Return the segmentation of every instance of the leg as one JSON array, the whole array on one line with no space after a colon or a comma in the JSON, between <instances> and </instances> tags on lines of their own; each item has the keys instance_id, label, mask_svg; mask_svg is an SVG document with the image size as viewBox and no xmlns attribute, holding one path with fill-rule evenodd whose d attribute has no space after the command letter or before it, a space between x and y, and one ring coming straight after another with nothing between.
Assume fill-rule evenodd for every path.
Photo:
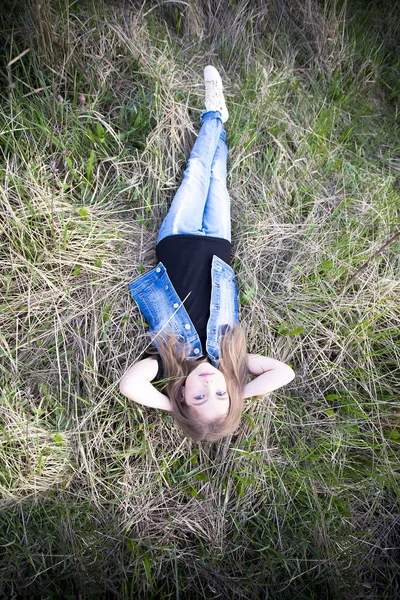
<instances>
[{"instance_id":1,"label":"leg","mask_svg":"<svg viewBox=\"0 0 400 600\"><path fill-rule=\"evenodd\" d=\"M226 170L228 151L225 141L225 132L222 132L216 150L211 167L210 186L203 216L203 229L206 235L223 238L231 241L230 203L230 199L226 184Z\"/></svg>"},{"instance_id":2,"label":"leg","mask_svg":"<svg viewBox=\"0 0 400 600\"><path fill-rule=\"evenodd\" d=\"M173 199L169 210L161 226L158 238L158 242L167 236L181 234L205 235L203 228L203 216L210 185L211 169L214 157L219 141L221 133L224 129L219 111L208 111L202 115L202 125L185 170L183 180Z\"/></svg>"}]
</instances>

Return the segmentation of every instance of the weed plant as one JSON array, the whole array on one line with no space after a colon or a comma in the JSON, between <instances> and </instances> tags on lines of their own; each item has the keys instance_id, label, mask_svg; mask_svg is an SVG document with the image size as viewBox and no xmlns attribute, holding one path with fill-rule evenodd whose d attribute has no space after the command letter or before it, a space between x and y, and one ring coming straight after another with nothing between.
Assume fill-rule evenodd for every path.
<instances>
[{"instance_id":1,"label":"weed plant","mask_svg":"<svg viewBox=\"0 0 400 600\"><path fill-rule=\"evenodd\" d=\"M83 2L32 0L6 3L2 18L0 146L0 373L1 389L0 412L0 596L6 598L162 598L297 599L394 599L399 593L399 249L400 165L398 120L399 82L399 3L289 1ZM217 444L191 442L178 432L170 415L133 404L118 393L119 378L147 347L146 324L129 296L127 283L154 265L156 234L179 182L198 128L203 102L202 70L210 62L222 71L231 118L227 124L230 155L228 182L232 200L234 265L240 290L241 316L250 352L266 354L291 364L298 375L291 384L269 397L248 400L239 432Z\"/></svg>"}]
</instances>

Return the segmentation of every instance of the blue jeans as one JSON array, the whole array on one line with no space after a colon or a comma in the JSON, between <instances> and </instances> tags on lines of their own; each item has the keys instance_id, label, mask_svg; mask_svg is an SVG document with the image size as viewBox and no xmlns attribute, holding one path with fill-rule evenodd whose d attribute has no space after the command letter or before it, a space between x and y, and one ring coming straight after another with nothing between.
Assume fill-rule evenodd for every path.
<instances>
[{"instance_id":1,"label":"blue jeans","mask_svg":"<svg viewBox=\"0 0 400 600\"><path fill-rule=\"evenodd\" d=\"M158 237L158 243L167 236L183 234L212 236L231 240L230 205L230 200L226 185L226 168L228 153L227 147L225 142L226 134L219 111L209 111L202 114L202 125L191 153L184 173L183 180L174 197L169 210L161 226Z\"/></svg>"}]
</instances>

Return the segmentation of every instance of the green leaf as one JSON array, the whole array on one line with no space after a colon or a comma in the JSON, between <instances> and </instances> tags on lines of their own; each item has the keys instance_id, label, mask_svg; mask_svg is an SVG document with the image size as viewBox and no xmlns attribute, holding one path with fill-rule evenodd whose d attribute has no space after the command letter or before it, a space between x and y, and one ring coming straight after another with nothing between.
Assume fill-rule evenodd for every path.
<instances>
[{"instance_id":1,"label":"green leaf","mask_svg":"<svg viewBox=\"0 0 400 600\"><path fill-rule=\"evenodd\" d=\"M126 542L126 546L128 550L132 552L136 549L137 545L136 541L132 539L128 539Z\"/></svg>"},{"instance_id":2,"label":"green leaf","mask_svg":"<svg viewBox=\"0 0 400 600\"><path fill-rule=\"evenodd\" d=\"M240 481L236 486L236 487L239 497L243 497L245 493L245 487Z\"/></svg>"},{"instance_id":3,"label":"green leaf","mask_svg":"<svg viewBox=\"0 0 400 600\"><path fill-rule=\"evenodd\" d=\"M61 434L60 433L56 433L54 436L54 440L58 446L62 446L63 444L63 438Z\"/></svg>"},{"instance_id":4,"label":"green leaf","mask_svg":"<svg viewBox=\"0 0 400 600\"><path fill-rule=\"evenodd\" d=\"M86 127L86 131L89 137L93 143L95 143L99 140L98 139L96 135L90 128L91 127Z\"/></svg>"},{"instance_id":5,"label":"green leaf","mask_svg":"<svg viewBox=\"0 0 400 600\"><path fill-rule=\"evenodd\" d=\"M249 300L250 300L255 296L256 292L255 288L253 286L249 288L248 288L245 290L244 291L240 298L241 304L246 305L248 304Z\"/></svg>"},{"instance_id":6,"label":"green leaf","mask_svg":"<svg viewBox=\"0 0 400 600\"><path fill-rule=\"evenodd\" d=\"M88 210L86 208L82 207L79 210L79 215L83 218L81 219L86 220L88 216Z\"/></svg>"},{"instance_id":7,"label":"green leaf","mask_svg":"<svg viewBox=\"0 0 400 600\"><path fill-rule=\"evenodd\" d=\"M79 275L81 272L81 267L77 265L78 266L75 266L72 272L72 275Z\"/></svg>"},{"instance_id":8,"label":"green leaf","mask_svg":"<svg viewBox=\"0 0 400 600\"><path fill-rule=\"evenodd\" d=\"M332 503L336 506L341 514L346 517L351 517L351 513L343 502L334 497L332 499Z\"/></svg>"},{"instance_id":9,"label":"green leaf","mask_svg":"<svg viewBox=\"0 0 400 600\"><path fill-rule=\"evenodd\" d=\"M152 580L151 571L150 561L149 559L146 555L144 556L143 557L143 563L145 570L148 583L151 584Z\"/></svg>"},{"instance_id":10,"label":"green leaf","mask_svg":"<svg viewBox=\"0 0 400 600\"><path fill-rule=\"evenodd\" d=\"M325 260L318 266L318 270L323 273L325 273L329 271L333 266L333 264L332 260Z\"/></svg>"},{"instance_id":11,"label":"green leaf","mask_svg":"<svg viewBox=\"0 0 400 600\"><path fill-rule=\"evenodd\" d=\"M304 331L304 327L303 326L299 326L289 331L289 336L294 336L299 335Z\"/></svg>"},{"instance_id":12,"label":"green leaf","mask_svg":"<svg viewBox=\"0 0 400 600\"><path fill-rule=\"evenodd\" d=\"M324 398L329 401L338 400L340 399L340 396L338 394L335 393L329 394Z\"/></svg>"},{"instance_id":13,"label":"green leaf","mask_svg":"<svg viewBox=\"0 0 400 600\"><path fill-rule=\"evenodd\" d=\"M97 123L96 130L96 134L98 138L104 138L105 130L101 123Z\"/></svg>"},{"instance_id":14,"label":"green leaf","mask_svg":"<svg viewBox=\"0 0 400 600\"><path fill-rule=\"evenodd\" d=\"M110 316L110 304L106 303L104 307L102 313L103 321L106 322L109 320Z\"/></svg>"},{"instance_id":15,"label":"green leaf","mask_svg":"<svg viewBox=\"0 0 400 600\"><path fill-rule=\"evenodd\" d=\"M95 262L94 266L99 268L101 267L103 263L102 264L102 260L101 258L97 258Z\"/></svg>"},{"instance_id":16,"label":"green leaf","mask_svg":"<svg viewBox=\"0 0 400 600\"><path fill-rule=\"evenodd\" d=\"M289 332L289 330L287 326L283 323L281 324L280 324L277 331L279 335L287 335Z\"/></svg>"},{"instance_id":17,"label":"green leaf","mask_svg":"<svg viewBox=\"0 0 400 600\"><path fill-rule=\"evenodd\" d=\"M92 174L93 176L93 171L95 156L95 154L94 150L92 150L88 159L86 167L86 177L89 182L92 182L93 179Z\"/></svg>"},{"instance_id":18,"label":"green leaf","mask_svg":"<svg viewBox=\"0 0 400 600\"><path fill-rule=\"evenodd\" d=\"M326 414L330 416L334 416L336 414L334 410L330 409L326 409L325 412Z\"/></svg>"}]
</instances>

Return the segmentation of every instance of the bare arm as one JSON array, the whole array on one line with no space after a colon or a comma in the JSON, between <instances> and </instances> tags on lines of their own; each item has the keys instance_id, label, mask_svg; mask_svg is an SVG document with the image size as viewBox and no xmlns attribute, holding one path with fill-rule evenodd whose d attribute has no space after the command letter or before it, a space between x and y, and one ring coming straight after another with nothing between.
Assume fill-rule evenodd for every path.
<instances>
[{"instance_id":1,"label":"bare arm","mask_svg":"<svg viewBox=\"0 0 400 600\"><path fill-rule=\"evenodd\" d=\"M262 396L271 392L285 385L295 378L295 372L287 365L281 362L264 356L248 354L248 366L249 372L259 376L245 386L244 394L244 398L258 396Z\"/></svg>"},{"instance_id":2,"label":"bare arm","mask_svg":"<svg viewBox=\"0 0 400 600\"><path fill-rule=\"evenodd\" d=\"M129 399L145 406L156 408L169 411L172 411L171 404L169 398L157 390L150 382L156 377L158 369L157 359L149 357L136 363L125 372L120 382L120 392Z\"/></svg>"}]
</instances>

